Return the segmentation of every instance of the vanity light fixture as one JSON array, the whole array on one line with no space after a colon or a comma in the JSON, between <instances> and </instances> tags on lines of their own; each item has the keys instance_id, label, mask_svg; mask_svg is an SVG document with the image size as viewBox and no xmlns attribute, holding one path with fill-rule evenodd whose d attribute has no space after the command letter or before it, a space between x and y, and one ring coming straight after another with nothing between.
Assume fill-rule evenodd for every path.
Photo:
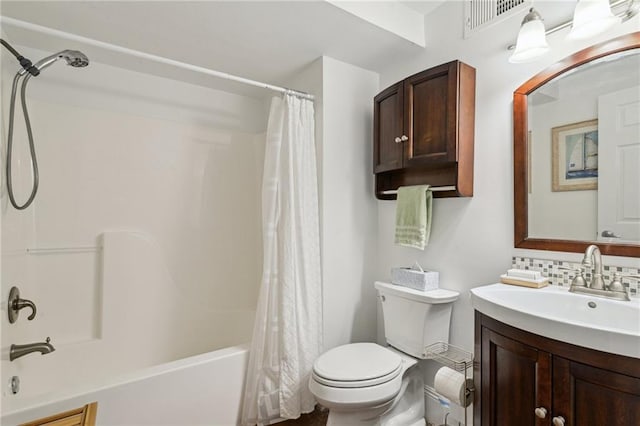
<instances>
[{"instance_id":1,"label":"vanity light fixture","mask_svg":"<svg viewBox=\"0 0 640 426\"><path fill-rule=\"evenodd\" d=\"M575 40L588 38L603 32L612 27L621 21L619 17L613 15L609 0L578 0L574 13L571 30L566 38Z\"/></svg>"},{"instance_id":2,"label":"vanity light fixture","mask_svg":"<svg viewBox=\"0 0 640 426\"><path fill-rule=\"evenodd\" d=\"M549 49L546 40L546 36L571 26L571 31L566 37L573 40L584 39L596 35L610 28L618 23L627 21L640 12L640 0L617 0L609 3L609 0L578 0L574 13L573 19L550 29L545 31L541 15L532 8L522 21L516 44L509 46L507 50L515 50L509 58L510 63L520 63L531 62L545 54ZM627 7L621 12L614 14L611 9L618 9L626 3Z\"/></svg>"},{"instance_id":3,"label":"vanity light fixture","mask_svg":"<svg viewBox=\"0 0 640 426\"><path fill-rule=\"evenodd\" d=\"M529 12L523 19L520 30L518 34L514 53L509 57L509 62L514 63L520 63L529 62L538 58L548 52L549 48L546 39L545 27L541 15L532 7Z\"/></svg>"}]
</instances>

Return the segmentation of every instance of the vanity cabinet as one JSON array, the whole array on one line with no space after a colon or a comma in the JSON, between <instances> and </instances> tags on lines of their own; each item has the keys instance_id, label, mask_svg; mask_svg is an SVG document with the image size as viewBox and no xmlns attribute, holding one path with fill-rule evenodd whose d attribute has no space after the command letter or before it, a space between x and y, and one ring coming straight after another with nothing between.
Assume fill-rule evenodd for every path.
<instances>
[{"instance_id":1,"label":"vanity cabinet","mask_svg":"<svg viewBox=\"0 0 640 426\"><path fill-rule=\"evenodd\" d=\"M387 88L374 98L374 172L376 176L376 196L381 199L394 199L395 195L383 194L404 185L427 184L434 186L450 186L456 189L434 192L435 197L473 195L473 157L475 102L475 68L458 61L454 61L418 73Z\"/></svg>"},{"instance_id":2,"label":"vanity cabinet","mask_svg":"<svg viewBox=\"0 0 640 426\"><path fill-rule=\"evenodd\" d=\"M97 413L97 402L93 402L82 407L43 418L18 425L19 426L95 426Z\"/></svg>"},{"instance_id":3,"label":"vanity cabinet","mask_svg":"<svg viewBox=\"0 0 640 426\"><path fill-rule=\"evenodd\" d=\"M485 426L565 425L570 426L631 426L640 425L640 359L605 353L546 338L509 326L476 311L475 318L475 352L474 377L476 392L474 406L474 424Z\"/></svg>"}]
</instances>

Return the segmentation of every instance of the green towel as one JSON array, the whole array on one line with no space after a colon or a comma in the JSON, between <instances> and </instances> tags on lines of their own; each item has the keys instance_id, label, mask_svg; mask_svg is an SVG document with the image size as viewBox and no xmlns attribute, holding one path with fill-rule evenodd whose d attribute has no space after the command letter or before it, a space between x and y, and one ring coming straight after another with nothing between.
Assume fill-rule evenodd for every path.
<instances>
[{"instance_id":1,"label":"green towel","mask_svg":"<svg viewBox=\"0 0 640 426\"><path fill-rule=\"evenodd\" d=\"M416 248L423 250L428 243L430 234L432 215L432 193L429 189L429 185L416 185L418 186L400 187L397 192L395 244Z\"/></svg>"}]
</instances>

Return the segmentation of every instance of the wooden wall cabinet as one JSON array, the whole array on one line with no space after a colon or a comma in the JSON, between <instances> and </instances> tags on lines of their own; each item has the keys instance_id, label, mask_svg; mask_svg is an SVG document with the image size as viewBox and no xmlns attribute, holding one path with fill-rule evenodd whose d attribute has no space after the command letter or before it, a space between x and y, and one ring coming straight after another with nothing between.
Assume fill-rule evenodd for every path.
<instances>
[{"instance_id":1,"label":"wooden wall cabinet","mask_svg":"<svg viewBox=\"0 0 640 426\"><path fill-rule=\"evenodd\" d=\"M475 354L474 377L476 392L474 404L474 424L485 426L540 426L545 425L586 426L625 426L640 425L640 360L588 349L557 341L523 331L499 322L476 311L475 320Z\"/></svg>"},{"instance_id":2,"label":"wooden wall cabinet","mask_svg":"<svg viewBox=\"0 0 640 426\"><path fill-rule=\"evenodd\" d=\"M473 196L473 158L475 103L475 68L458 61L454 61L418 73L384 90L374 98L374 172L376 176L376 196L380 199L396 199L395 195L383 193L405 185L428 184L434 186L456 186L455 190L434 192L434 197Z\"/></svg>"}]
</instances>

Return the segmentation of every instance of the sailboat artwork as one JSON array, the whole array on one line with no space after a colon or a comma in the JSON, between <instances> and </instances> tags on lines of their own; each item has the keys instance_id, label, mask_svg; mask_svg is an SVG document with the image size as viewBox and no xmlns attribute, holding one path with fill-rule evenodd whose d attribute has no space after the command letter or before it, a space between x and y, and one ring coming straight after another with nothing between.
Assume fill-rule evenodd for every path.
<instances>
[{"instance_id":1,"label":"sailboat artwork","mask_svg":"<svg viewBox=\"0 0 640 426\"><path fill-rule=\"evenodd\" d=\"M598 176L598 132L596 130L583 133L568 135L566 138L566 157L567 161L566 168L566 174L565 178L568 180L572 179Z\"/></svg>"},{"instance_id":2,"label":"sailboat artwork","mask_svg":"<svg viewBox=\"0 0 640 426\"><path fill-rule=\"evenodd\" d=\"M551 128L552 130L552 191L597 190L598 174L598 120L589 120Z\"/></svg>"}]
</instances>

